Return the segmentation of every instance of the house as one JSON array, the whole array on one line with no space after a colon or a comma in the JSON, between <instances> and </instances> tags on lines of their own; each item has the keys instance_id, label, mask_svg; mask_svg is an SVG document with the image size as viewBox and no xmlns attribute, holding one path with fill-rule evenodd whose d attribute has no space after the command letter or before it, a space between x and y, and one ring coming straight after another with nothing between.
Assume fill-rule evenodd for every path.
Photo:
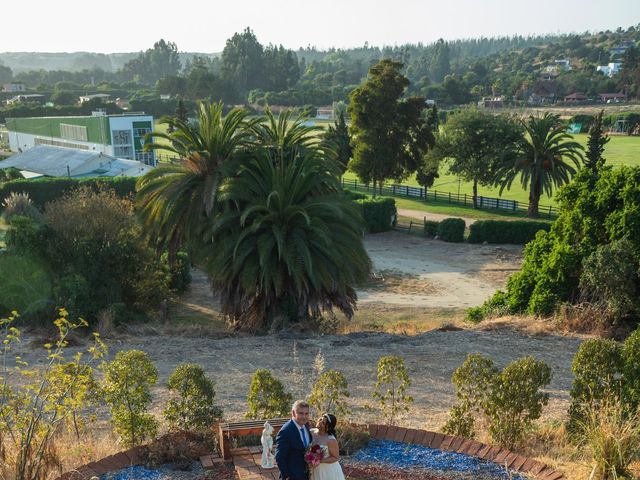
<instances>
[{"instance_id":1,"label":"house","mask_svg":"<svg viewBox=\"0 0 640 480\"><path fill-rule=\"evenodd\" d=\"M557 93L557 86L554 82L548 81L539 81L531 88L525 90L519 95L520 99L526 100L528 105L547 105L556 103Z\"/></svg>"},{"instance_id":2,"label":"house","mask_svg":"<svg viewBox=\"0 0 640 480\"><path fill-rule=\"evenodd\" d=\"M6 105L10 105L18 103L23 103L32 102L43 103L44 99L44 95L38 94L21 94L6 100Z\"/></svg>"},{"instance_id":3,"label":"house","mask_svg":"<svg viewBox=\"0 0 640 480\"><path fill-rule=\"evenodd\" d=\"M26 151L13 155L4 161L0 161L0 169L9 168L18 168L26 178L49 177L64 177L75 178L90 177L141 176L152 170L152 166L136 161L115 158L97 151L85 151L69 148L45 145L36 145Z\"/></svg>"},{"instance_id":4,"label":"house","mask_svg":"<svg viewBox=\"0 0 640 480\"><path fill-rule=\"evenodd\" d=\"M491 96L487 97L483 97L481 101L478 102L478 107L487 108L500 108L504 106L505 98L504 96Z\"/></svg>"},{"instance_id":5,"label":"house","mask_svg":"<svg viewBox=\"0 0 640 480\"><path fill-rule=\"evenodd\" d=\"M585 94L578 92L576 92L571 94L564 97L564 102L569 103L576 103L583 102L588 100L588 98Z\"/></svg>"},{"instance_id":6,"label":"house","mask_svg":"<svg viewBox=\"0 0 640 480\"><path fill-rule=\"evenodd\" d=\"M541 72L539 76L541 81L553 81L561 74L555 70L550 70L552 71L545 71Z\"/></svg>"},{"instance_id":7,"label":"house","mask_svg":"<svg viewBox=\"0 0 640 480\"><path fill-rule=\"evenodd\" d=\"M318 107L317 110L316 115L316 119L323 120L334 120L335 116L334 114L334 110L333 106L327 106L325 107Z\"/></svg>"},{"instance_id":8,"label":"house","mask_svg":"<svg viewBox=\"0 0 640 480\"><path fill-rule=\"evenodd\" d=\"M560 59L554 61L554 65L559 69L564 71L568 71L572 70L571 60L567 59Z\"/></svg>"},{"instance_id":9,"label":"house","mask_svg":"<svg viewBox=\"0 0 640 480\"><path fill-rule=\"evenodd\" d=\"M110 101L111 96L108 94L102 94L98 93L100 94L93 94L81 96L79 98L79 104L83 104L90 101L98 99L101 103L106 103Z\"/></svg>"},{"instance_id":10,"label":"house","mask_svg":"<svg viewBox=\"0 0 640 480\"><path fill-rule=\"evenodd\" d=\"M154 151L144 151L144 145L147 140L146 135L152 131L154 123L153 117L142 113L131 113L116 115L107 115L102 111L96 111L90 116L36 117L6 118L10 149L15 152L24 151L36 145L47 145L71 148L78 150L93 151L117 158L135 160L155 166L156 162Z\"/></svg>"},{"instance_id":11,"label":"house","mask_svg":"<svg viewBox=\"0 0 640 480\"><path fill-rule=\"evenodd\" d=\"M604 103L616 103L625 102L627 98L625 94L619 93L599 93L598 96L601 102Z\"/></svg>"},{"instance_id":12,"label":"house","mask_svg":"<svg viewBox=\"0 0 640 480\"><path fill-rule=\"evenodd\" d=\"M602 73L610 78L612 77L619 72L622 64L618 62L612 62L607 65L603 66L597 66L596 69L597 72L602 72Z\"/></svg>"},{"instance_id":13,"label":"house","mask_svg":"<svg viewBox=\"0 0 640 480\"><path fill-rule=\"evenodd\" d=\"M0 91L7 93L13 93L24 92L26 89L25 85L21 83L8 83L2 85L2 90Z\"/></svg>"},{"instance_id":14,"label":"house","mask_svg":"<svg viewBox=\"0 0 640 480\"><path fill-rule=\"evenodd\" d=\"M609 49L608 52L612 55L623 55L627 50L635 45L633 41L627 40L625 40L616 46Z\"/></svg>"}]
</instances>

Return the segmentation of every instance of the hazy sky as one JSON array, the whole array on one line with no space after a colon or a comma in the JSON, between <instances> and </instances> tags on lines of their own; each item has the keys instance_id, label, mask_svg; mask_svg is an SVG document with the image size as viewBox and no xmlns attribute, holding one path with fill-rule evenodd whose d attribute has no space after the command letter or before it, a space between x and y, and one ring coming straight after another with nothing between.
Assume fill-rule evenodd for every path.
<instances>
[{"instance_id":1,"label":"hazy sky","mask_svg":"<svg viewBox=\"0 0 640 480\"><path fill-rule=\"evenodd\" d=\"M325 0L303 1L281 0L178 0L89 2L85 0L36 1L24 0L1 8L0 51L66 51L125 52L145 50L160 38L175 42L181 51L220 52L227 38L248 26L253 29L261 43L282 44L290 48L312 45L322 48L361 46L365 41L377 46L419 42L430 43L441 37L447 39L520 34L566 33L623 28L640 23L640 0L378 0Z\"/></svg>"}]
</instances>

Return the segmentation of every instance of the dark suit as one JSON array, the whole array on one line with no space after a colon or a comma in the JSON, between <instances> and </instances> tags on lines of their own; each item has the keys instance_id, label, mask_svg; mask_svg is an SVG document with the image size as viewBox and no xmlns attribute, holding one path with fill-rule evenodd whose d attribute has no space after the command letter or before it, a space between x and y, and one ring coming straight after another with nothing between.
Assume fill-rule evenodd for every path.
<instances>
[{"instance_id":1,"label":"dark suit","mask_svg":"<svg viewBox=\"0 0 640 480\"><path fill-rule=\"evenodd\" d=\"M276 450L275 457L280 473L280 478L284 480L308 480L307 466L304 457L305 451L298 425L293 420L289 420L283 426L276 436ZM308 440L310 445L312 436L308 425L305 425Z\"/></svg>"}]
</instances>

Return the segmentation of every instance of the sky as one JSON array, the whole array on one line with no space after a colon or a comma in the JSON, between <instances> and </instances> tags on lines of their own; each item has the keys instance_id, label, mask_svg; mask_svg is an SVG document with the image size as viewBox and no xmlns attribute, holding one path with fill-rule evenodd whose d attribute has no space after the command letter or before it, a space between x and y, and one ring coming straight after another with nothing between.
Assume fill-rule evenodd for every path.
<instances>
[{"instance_id":1,"label":"sky","mask_svg":"<svg viewBox=\"0 0 640 480\"><path fill-rule=\"evenodd\" d=\"M319 48L363 46L366 41L371 46L396 45L421 42L427 44L442 38L446 40L480 37L612 30L640 25L640 0L384 0L224 0L125 1L91 2L80 0L35 1L25 0L1 8L0 52L59 52L85 51L106 53L141 51L151 47L160 37L176 43L180 51L203 52L221 52L225 41L235 33L251 27L262 44L282 44L288 48L315 46ZM15 17L10 11L15 8Z\"/></svg>"}]
</instances>

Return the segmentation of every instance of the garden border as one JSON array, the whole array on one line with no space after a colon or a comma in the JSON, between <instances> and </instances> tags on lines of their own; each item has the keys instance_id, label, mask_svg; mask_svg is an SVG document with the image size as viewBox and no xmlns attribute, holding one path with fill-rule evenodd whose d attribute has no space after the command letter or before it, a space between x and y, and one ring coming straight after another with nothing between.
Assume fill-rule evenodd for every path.
<instances>
[{"instance_id":1,"label":"garden border","mask_svg":"<svg viewBox=\"0 0 640 480\"><path fill-rule=\"evenodd\" d=\"M557 471L543 462L517 454L499 446L485 444L477 441L425 430L385 425L377 424L362 425L367 428L372 439L396 441L403 443L419 445L450 452L454 452L472 456L504 466L510 470L527 474L541 480L561 480L565 478L563 474ZM56 478L56 480L89 480L91 477L136 465L143 465L147 445L136 447L81 466L74 470L67 472ZM160 438L170 437L175 434L168 434ZM224 460L220 456L219 463Z\"/></svg>"}]
</instances>

